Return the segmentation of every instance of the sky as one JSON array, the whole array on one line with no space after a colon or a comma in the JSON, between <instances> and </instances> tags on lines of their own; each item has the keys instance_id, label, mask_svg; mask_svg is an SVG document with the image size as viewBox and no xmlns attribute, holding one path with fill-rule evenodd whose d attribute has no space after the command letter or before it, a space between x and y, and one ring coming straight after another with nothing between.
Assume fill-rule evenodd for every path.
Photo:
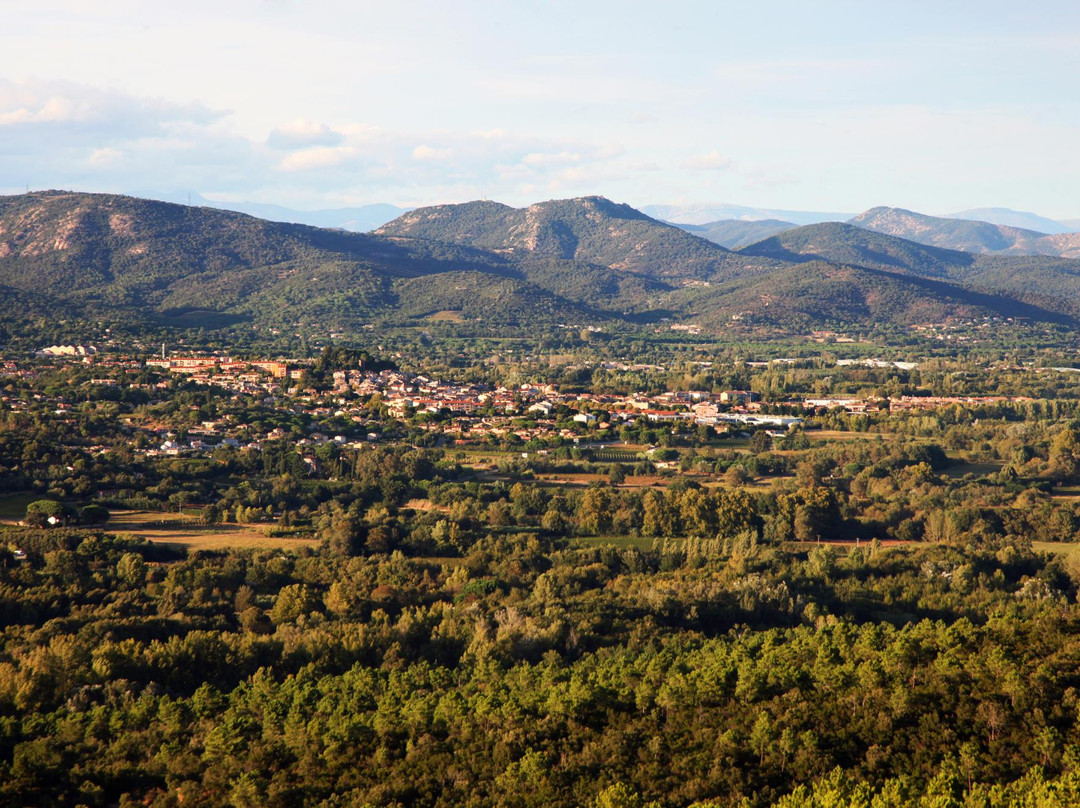
<instances>
[{"instance_id":1,"label":"sky","mask_svg":"<svg viewBox=\"0 0 1080 808\"><path fill-rule=\"evenodd\" d=\"M996 0L734 2L478 1L185 0L182 4L120 0L0 2L0 193L52 188L144 194L198 193L219 201L249 200L311 210L383 202L408 206L488 198L519 206L546 199L598 194L633 205L726 203L786 209L858 212L879 204L938 214L991 205L1031 211L1054 218L1080 218L1080 4L1070 2L1003 3Z\"/></svg>"}]
</instances>

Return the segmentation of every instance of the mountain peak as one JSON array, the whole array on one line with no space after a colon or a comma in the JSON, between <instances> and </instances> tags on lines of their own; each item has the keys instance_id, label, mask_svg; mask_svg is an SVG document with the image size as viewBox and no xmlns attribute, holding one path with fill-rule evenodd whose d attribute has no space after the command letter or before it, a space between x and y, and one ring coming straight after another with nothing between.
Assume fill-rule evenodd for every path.
<instances>
[{"instance_id":1,"label":"mountain peak","mask_svg":"<svg viewBox=\"0 0 1080 808\"><path fill-rule=\"evenodd\" d=\"M654 277L682 277L705 278L715 273L728 251L718 245L656 220L626 204L618 203L601 196L587 196L570 199L542 201L520 210L496 203L471 203L416 209L376 230L378 235L427 239L502 251L525 251L561 260L572 260Z\"/></svg>"},{"instance_id":2,"label":"mountain peak","mask_svg":"<svg viewBox=\"0 0 1080 808\"><path fill-rule=\"evenodd\" d=\"M416 322L446 311L468 320L530 327L539 323L688 317L722 331L745 312L780 327L803 329L822 322L939 322L954 316L1020 316L1049 321L1074 316L1080 293L1076 264L1059 259L973 255L930 247L840 222L790 229L737 254L601 196L553 200L521 209L485 200L426 208L403 215L373 236L270 222L237 213L113 195L54 191L0 198L0 321L30 311L36 316L110 317L112 311L150 326L219 328L249 322L281 328L305 325L349 331L380 317L390 322ZM880 207L868 220L936 221L908 211ZM944 220L953 227L988 224Z\"/></svg>"},{"instance_id":3,"label":"mountain peak","mask_svg":"<svg viewBox=\"0 0 1080 808\"><path fill-rule=\"evenodd\" d=\"M945 215L944 218L983 221L988 223L1054 235L1073 232L1073 228L1067 224L1030 212L1001 207L985 207L966 210Z\"/></svg>"},{"instance_id":4,"label":"mountain peak","mask_svg":"<svg viewBox=\"0 0 1080 808\"><path fill-rule=\"evenodd\" d=\"M910 240L926 245L974 253L989 254L1043 255L1074 258L1080 251L1080 234L1065 234L1049 235L1037 231L976 220L936 217L902 209L881 206L870 209L850 220L851 224L870 230Z\"/></svg>"}]
</instances>

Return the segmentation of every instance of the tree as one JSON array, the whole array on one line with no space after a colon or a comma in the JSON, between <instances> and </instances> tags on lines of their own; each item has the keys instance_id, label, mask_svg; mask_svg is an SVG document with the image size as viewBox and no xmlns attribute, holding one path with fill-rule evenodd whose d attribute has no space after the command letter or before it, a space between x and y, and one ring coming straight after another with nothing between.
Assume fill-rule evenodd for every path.
<instances>
[{"instance_id":1,"label":"tree","mask_svg":"<svg viewBox=\"0 0 1080 808\"><path fill-rule=\"evenodd\" d=\"M99 525L104 524L109 520L110 516L108 509L98 504L91 504L84 507L81 511L80 517L82 522L89 525Z\"/></svg>"},{"instance_id":2,"label":"tree","mask_svg":"<svg viewBox=\"0 0 1080 808\"><path fill-rule=\"evenodd\" d=\"M758 755L760 765L764 765L766 754L773 741L773 732L771 723L767 712L759 713L751 732L750 739L751 746Z\"/></svg>"},{"instance_id":3,"label":"tree","mask_svg":"<svg viewBox=\"0 0 1080 808\"><path fill-rule=\"evenodd\" d=\"M319 605L319 600L313 591L304 584L294 584L282 588L278 593L271 611L270 616L275 625L293 621L299 617L307 614Z\"/></svg>"},{"instance_id":4,"label":"tree","mask_svg":"<svg viewBox=\"0 0 1080 808\"><path fill-rule=\"evenodd\" d=\"M1080 434L1075 426L1071 425L1055 435L1050 444L1049 451L1049 464L1054 475L1061 479L1070 479L1080 474Z\"/></svg>"},{"instance_id":5,"label":"tree","mask_svg":"<svg viewBox=\"0 0 1080 808\"><path fill-rule=\"evenodd\" d=\"M568 522L566 516L560 508L553 502L546 510L541 519L541 528L547 532L556 535L565 535L568 527Z\"/></svg>"},{"instance_id":6,"label":"tree","mask_svg":"<svg viewBox=\"0 0 1080 808\"><path fill-rule=\"evenodd\" d=\"M605 487L597 486L592 486L584 493L579 510L579 519L582 530L589 534L598 535L610 531L611 524L613 499L611 490Z\"/></svg>"},{"instance_id":7,"label":"tree","mask_svg":"<svg viewBox=\"0 0 1080 808\"><path fill-rule=\"evenodd\" d=\"M25 522L30 525L40 527L65 524L71 514L71 510L59 502L52 500L38 500L28 504L26 511Z\"/></svg>"},{"instance_id":8,"label":"tree","mask_svg":"<svg viewBox=\"0 0 1080 808\"><path fill-rule=\"evenodd\" d=\"M201 510L200 517L202 522L206 525L213 525L222 521L223 517L222 509L219 504L215 503L205 505Z\"/></svg>"},{"instance_id":9,"label":"tree","mask_svg":"<svg viewBox=\"0 0 1080 808\"><path fill-rule=\"evenodd\" d=\"M754 530L757 517L754 501L749 494L741 490L734 491L721 491L716 500L716 528L719 536L731 537L748 530Z\"/></svg>"},{"instance_id":10,"label":"tree","mask_svg":"<svg viewBox=\"0 0 1080 808\"><path fill-rule=\"evenodd\" d=\"M118 578L133 587L140 587L145 583L146 569L146 565L141 555L134 553L125 553L118 562L116 570Z\"/></svg>"},{"instance_id":11,"label":"tree","mask_svg":"<svg viewBox=\"0 0 1080 808\"><path fill-rule=\"evenodd\" d=\"M365 538L365 529L363 521L358 512L358 508L354 505L348 509L342 508L340 504L335 502L331 504L329 515L325 516L320 531L320 536L327 541L330 550L335 556L350 557L360 555Z\"/></svg>"},{"instance_id":12,"label":"tree","mask_svg":"<svg viewBox=\"0 0 1080 808\"><path fill-rule=\"evenodd\" d=\"M608 787L601 792L592 803L593 808L649 808L659 803L646 803L637 792L625 784L620 782Z\"/></svg>"},{"instance_id":13,"label":"tree","mask_svg":"<svg viewBox=\"0 0 1080 808\"><path fill-rule=\"evenodd\" d=\"M773 444L772 437L764 430L759 430L752 435L749 444L749 450L754 454L759 454L770 451Z\"/></svg>"},{"instance_id":14,"label":"tree","mask_svg":"<svg viewBox=\"0 0 1080 808\"><path fill-rule=\"evenodd\" d=\"M625 467L621 463L616 463L611 466L609 474L610 482L611 486L617 486L624 483L627 475Z\"/></svg>"}]
</instances>

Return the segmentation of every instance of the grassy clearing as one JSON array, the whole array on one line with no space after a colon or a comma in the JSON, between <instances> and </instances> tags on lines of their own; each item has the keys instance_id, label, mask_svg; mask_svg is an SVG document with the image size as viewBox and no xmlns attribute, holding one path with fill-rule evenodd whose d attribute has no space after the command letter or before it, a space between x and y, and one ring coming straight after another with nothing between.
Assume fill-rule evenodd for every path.
<instances>
[{"instance_id":1,"label":"grassy clearing","mask_svg":"<svg viewBox=\"0 0 1080 808\"><path fill-rule=\"evenodd\" d=\"M881 437L880 433L861 432L838 430L823 430L809 430L804 433L811 442L820 441L877 440Z\"/></svg>"},{"instance_id":2,"label":"grassy clearing","mask_svg":"<svg viewBox=\"0 0 1080 808\"><path fill-rule=\"evenodd\" d=\"M621 548L633 548L644 551L651 550L658 539L654 537L612 536L596 536L594 537L578 537L571 539L570 546L576 547L615 546Z\"/></svg>"},{"instance_id":3,"label":"grassy clearing","mask_svg":"<svg viewBox=\"0 0 1080 808\"><path fill-rule=\"evenodd\" d=\"M773 487L774 483L781 480L793 480L795 475L779 475L775 476L762 476L742 483L737 485L731 485L722 478L706 480L702 482L703 487L710 489L719 489L736 490L741 489L764 491L768 490Z\"/></svg>"},{"instance_id":4,"label":"grassy clearing","mask_svg":"<svg viewBox=\"0 0 1080 808\"><path fill-rule=\"evenodd\" d=\"M429 315L426 319L433 321L460 323L465 322L465 318L463 314L460 310L441 310Z\"/></svg>"},{"instance_id":5,"label":"grassy clearing","mask_svg":"<svg viewBox=\"0 0 1080 808\"><path fill-rule=\"evenodd\" d=\"M1041 541L1032 541L1032 549L1037 552L1048 553L1062 556L1067 559L1080 558L1080 543L1053 542Z\"/></svg>"},{"instance_id":6,"label":"grassy clearing","mask_svg":"<svg viewBox=\"0 0 1080 808\"><path fill-rule=\"evenodd\" d=\"M185 547L189 550L266 549L279 549L317 546L317 540L297 537L272 537L268 535L270 525L239 525L225 524L210 526L201 525L191 517L182 517L178 514L143 511L111 511L111 518L105 529L118 534L143 539L156 543Z\"/></svg>"},{"instance_id":7,"label":"grassy clearing","mask_svg":"<svg viewBox=\"0 0 1080 808\"><path fill-rule=\"evenodd\" d=\"M404 508L418 511L448 513L450 509L448 506L442 506L432 503L429 499L423 498L413 498L405 503Z\"/></svg>"},{"instance_id":8,"label":"grassy clearing","mask_svg":"<svg viewBox=\"0 0 1080 808\"><path fill-rule=\"evenodd\" d=\"M605 482L610 478L606 475L586 473L552 473L537 475L537 480L546 483L573 486L587 486L593 483L602 481Z\"/></svg>"},{"instance_id":9,"label":"grassy clearing","mask_svg":"<svg viewBox=\"0 0 1080 808\"><path fill-rule=\"evenodd\" d=\"M0 497L0 520L14 522L22 520L26 513L27 504L46 497L33 493L25 493Z\"/></svg>"},{"instance_id":10,"label":"grassy clearing","mask_svg":"<svg viewBox=\"0 0 1080 808\"><path fill-rule=\"evenodd\" d=\"M1005 462L986 462L982 463L966 462L962 462L953 465L946 469L945 474L952 479L959 479L969 474L973 474L977 476L984 476L997 473L1003 468Z\"/></svg>"}]
</instances>

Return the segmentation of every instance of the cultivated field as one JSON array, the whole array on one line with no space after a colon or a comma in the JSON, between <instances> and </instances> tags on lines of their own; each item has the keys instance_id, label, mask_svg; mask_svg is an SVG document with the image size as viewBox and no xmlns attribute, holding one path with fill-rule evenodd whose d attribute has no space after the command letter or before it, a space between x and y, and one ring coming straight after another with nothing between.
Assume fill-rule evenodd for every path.
<instances>
[{"instance_id":1,"label":"cultivated field","mask_svg":"<svg viewBox=\"0 0 1080 808\"><path fill-rule=\"evenodd\" d=\"M273 537L269 535L269 526L240 524L201 525L195 518L157 512L110 510L111 518L105 529L115 533L143 539L156 543L182 546L190 550L259 549L314 547L318 544L316 540L292 537Z\"/></svg>"}]
</instances>

